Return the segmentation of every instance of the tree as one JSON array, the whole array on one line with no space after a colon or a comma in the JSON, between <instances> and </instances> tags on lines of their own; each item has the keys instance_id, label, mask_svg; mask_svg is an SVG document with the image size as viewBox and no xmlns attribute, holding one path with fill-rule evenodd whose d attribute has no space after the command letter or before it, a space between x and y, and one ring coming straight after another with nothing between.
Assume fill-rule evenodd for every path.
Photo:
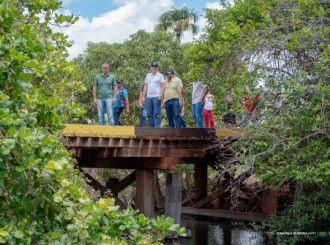
<instances>
[{"instance_id":1,"label":"tree","mask_svg":"<svg viewBox=\"0 0 330 245\"><path fill-rule=\"evenodd\" d=\"M66 60L68 56L66 49L70 44L64 34L53 32L52 25L71 25L78 19L71 16L66 16L58 13L61 3L55 0L41 1L26 1L6 0L0 2L0 52L1 56L0 67L0 225L0 243L13 244L101 244L109 243L122 244L134 244L157 241L165 236L168 229L176 229L172 220L161 217L150 220L132 210L118 211L112 198L102 198L97 201L93 201L83 187L83 181L73 167L75 162L61 143L60 134L65 121L80 117L82 111L72 98L73 94L82 91L83 87L78 77L73 63Z\"/></svg>"},{"instance_id":2,"label":"tree","mask_svg":"<svg viewBox=\"0 0 330 245\"><path fill-rule=\"evenodd\" d=\"M235 92L236 114L241 114L244 108L240 107L246 85L253 90L262 90L264 102L259 104L262 115L257 129L249 128L253 133L239 140L234 149L241 154L241 163L261 177L265 185L278 190L287 182L295 186L292 203L287 204L282 214L269 225L271 231L317 231L317 235L279 237L280 242L316 241L323 242L328 238L322 233L330 224L330 197L329 193L330 183L329 161L330 105L330 89L329 78L330 74L329 19L329 3L325 1L297 1L293 0L275 1L239 0L232 6L226 6L222 11L208 10L207 17L209 24L206 34L187 52L190 65L189 76L196 79L207 77L215 90L224 95L226 87ZM273 110L279 92L284 99L279 110Z\"/></svg>"},{"instance_id":3,"label":"tree","mask_svg":"<svg viewBox=\"0 0 330 245\"><path fill-rule=\"evenodd\" d=\"M155 30L158 31L164 31L173 30L175 34L178 41L182 40L183 33L186 31L190 31L194 34L197 34L198 30L197 21L198 21L198 17L197 13L192 10L190 10L186 7L180 8L173 7L170 11L163 13L159 18L159 24L156 25Z\"/></svg>"}]
</instances>

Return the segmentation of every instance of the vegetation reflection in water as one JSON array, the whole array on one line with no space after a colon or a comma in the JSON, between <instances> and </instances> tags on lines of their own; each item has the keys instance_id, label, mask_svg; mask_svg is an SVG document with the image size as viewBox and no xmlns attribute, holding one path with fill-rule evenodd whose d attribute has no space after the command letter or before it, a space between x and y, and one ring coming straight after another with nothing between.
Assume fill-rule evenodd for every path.
<instances>
[{"instance_id":1,"label":"vegetation reflection in water","mask_svg":"<svg viewBox=\"0 0 330 245\"><path fill-rule=\"evenodd\" d=\"M254 245L271 244L264 235L262 231L257 231L251 230L247 228L231 225L231 224L219 221L210 221L206 219L197 219L185 217L182 221L182 225L191 231L191 238L182 238L178 240L172 240L167 244L176 245L241 245Z\"/></svg>"}]
</instances>

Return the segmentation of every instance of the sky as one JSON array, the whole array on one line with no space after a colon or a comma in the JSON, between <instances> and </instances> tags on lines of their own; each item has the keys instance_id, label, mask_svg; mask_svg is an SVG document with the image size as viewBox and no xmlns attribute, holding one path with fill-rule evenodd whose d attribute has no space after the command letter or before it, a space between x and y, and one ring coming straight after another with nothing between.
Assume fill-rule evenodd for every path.
<instances>
[{"instance_id":1,"label":"sky","mask_svg":"<svg viewBox=\"0 0 330 245\"><path fill-rule=\"evenodd\" d=\"M217 0L128 0L62 0L63 5L60 11L67 14L72 14L80 17L77 23L69 27L59 29L69 36L69 40L74 44L68 51L71 59L76 57L85 50L87 42L100 42L105 41L111 43L121 43L131 35L141 29L149 32L153 30L158 21L159 16L163 13L170 10L173 6L180 7L187 7L192 10L195 10L199 16L198 26L202 30L206 25L206 21L204 17L205 12L204 8L220 9L221 7ZM192 34L186 32L183 37L183 42L188 42L193 40Z\"/></svg>"}]
</instances>

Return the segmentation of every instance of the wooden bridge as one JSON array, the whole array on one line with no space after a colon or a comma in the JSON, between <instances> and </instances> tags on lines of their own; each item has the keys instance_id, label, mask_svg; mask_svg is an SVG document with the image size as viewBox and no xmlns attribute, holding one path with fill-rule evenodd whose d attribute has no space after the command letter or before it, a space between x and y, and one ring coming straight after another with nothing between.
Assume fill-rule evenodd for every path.
<instances>
[{"instance_id":1,"label":"wooden bridge","mask_svg":"<svg viewBox=\"0 0 330 245\"><path fill-rule=\"evenodd\" d=\"M233 212L235 211L203 209L204 204L208 203L221 194L212 193L208 195L207 184L208 164L214 162L216 157L213 143L214 139L225 138L235 138L243 136L239 129L230 129L222 130L191 128L180 129L168 128L141 128L130 126L72 125L67 125L62 133L64 145L72 151L79 168L99 168L134 169L132 173L117 183L105 187L89 175L85 174L93 187L104 193L108 187L117 198L118 204L120 204L117 194L136 180L136 206L139 211L150 217L154 216L153 178L154 170L168 170L167 185L167 198L165 211L179 222L177 216L183 213L221 217L235 219L260 221L265 219L276 212L276 192L266 190L263 195L263 200L260 204L263 213ZM195 205L191 207L181 207L181 192L180 175L176 174L175 170L178 164L194 164L194 197Z\"/></svg>"}]
</instances>

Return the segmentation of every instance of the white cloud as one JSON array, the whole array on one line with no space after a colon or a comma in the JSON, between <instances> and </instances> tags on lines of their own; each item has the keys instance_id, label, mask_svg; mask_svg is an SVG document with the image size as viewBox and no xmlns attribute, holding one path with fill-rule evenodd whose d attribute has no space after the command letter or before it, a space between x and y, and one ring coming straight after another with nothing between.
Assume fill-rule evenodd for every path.
<instances>
[{"instance_id":1,"label":"white cloud","mask_svg":"<svg viewBox=\"0 0 330 245\"><path fill-rule=\"evenodd\" d=\"M216 2L207 2L205 6L205 8L212 9L221 10L225 8L221 5L220 6L220 2L218 1Z\"/></svg>"},{"instance_id":2,"label":"white cloud","mask_svg":"<svg viewBox=\"0 0 330 245\"><path fill-rule=\"evenodd\" d=\"M159 16L170 9L174 4L172 0L155 1L153 0L117 0L118 3L122 3L123 5L98 17L95 17L90 20L88 18L80 17L79 21L73 26L61 30L70 37L68 39L73 41L73 45L69 50L70 58L73 58L83 52L88 41L97 42L105 41L111 43L122 42L132 34L141 29L148 31L152 31L157 22ZM65 0L69 2L73 0Z\"/></svg>"},{"instance_id":3,"label":"white cloud","mask_svg":"<svg viewBox=\"0 0 330 245\"><path fill-rule=\"evenodd\" d=\"M74 25L70 27L60 30L69 36L69 40L73 40L73 46L69 50L70 58L76 57L85 50L87 42L98 42L121 43L131 35L141 29L148 31L152 31L157 23L159 15L171 9L174 4L174 0L164 0L160 1L150 0L113 0L111 1L122 6L91 19L80 17L79 21ZM198 22L198 25L200 30L199 34L194 36L189 32L185 32L182 41L185 42L189 42L198 37L202 34L207 22L204 16L201 16ZM219 2L206 2L205 7L203 8L218 9L223 9ZM80 0L63 0L64 7L68 6L74 1L82 1ZM65 14L70 14L68 10L64 10Z\"/></svg>"},{"instance_id":4,"label":"white cloud","mask_svg":"<svg viewBox=\"0 0 330 245\"><path fill-rule=\"evenodd\" d=\"M190 32L185 32L183 35L182 42L184 42L184 43L193 41L193 40L198 38L203 32L204 34L204 29L206 25L206 21L205 17L201 16L200 16L198 20L197 25L199 29L199 33L198 31L197 35L194 35Z\"/></svg>"},{"instance_id":5,"label":"white cloud","mask_svg":"<svg viewBox=\"0 0 330 245\"><path fill-rule=\"evenodd\" d=\"M189 42L193 40L194 38L197 39L201 35L205 33L205 31L204 30L207 25L207 21L205 17L204 16L200 16L200 17L197 24L199 28L199 32L198 34L194 36L190 33L188 32L184 33L184 35L182 39L182 42ZM222 10L223 8L223 6L221 6L219 1L217 2L206 2L204 9L208 8L209 9Z\"/></svg>"}]
</instances>

